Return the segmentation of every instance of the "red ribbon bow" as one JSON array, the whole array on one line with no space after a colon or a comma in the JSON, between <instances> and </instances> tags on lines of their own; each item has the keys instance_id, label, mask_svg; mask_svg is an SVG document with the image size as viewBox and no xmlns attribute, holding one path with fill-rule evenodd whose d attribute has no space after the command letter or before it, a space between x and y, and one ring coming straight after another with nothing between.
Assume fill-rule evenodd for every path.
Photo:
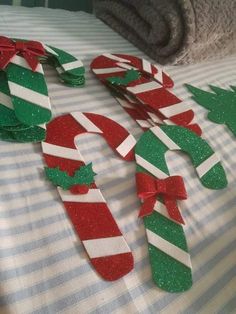
<instances>
[{"instance_id":1,"label":"red ribbon bow","mask_svg":"<svg viewBox=\"0 0 236 314\"><path fill-rule=\"evenodd\" d=\"M143 202L139 215L139 217L143 217L149 215L153 212L156 201L156 196L161 195L170 217L179 223L184 224L183 219L176 203L176 200L180 200L187 199L187 195L183 179L181 176L171 176L165 179L156 179L152 176L145 173L136 173L136 177L137 191L138 196Z\"/></svg>"},{"instance_id":2,"label":"red ribbon bow","mask_svg":"<svg viewBox=\"0 0 236 314\"><path fill-rule=\"evenodd\" d=\"M43 46L40 42L34 41L22 42L18 41L14 42L14 41L6 37L0 36L0 69L5 69L5 68L9 63L14 56L18 54L22 55L26 60L29 65L33 71L35 71L39 63L38 58L36 57L45 55L45 50Z\"/></svg>"}]
</instances>

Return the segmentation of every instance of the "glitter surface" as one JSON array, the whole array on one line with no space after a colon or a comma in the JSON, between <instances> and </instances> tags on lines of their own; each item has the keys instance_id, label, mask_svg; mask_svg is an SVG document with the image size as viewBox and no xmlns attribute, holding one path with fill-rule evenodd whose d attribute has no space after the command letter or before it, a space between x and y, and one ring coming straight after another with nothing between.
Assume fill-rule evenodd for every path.
<instances>
[{"instance_id":1,"label":"glitter surface","mask_svg":"<svg viewBox=\"0 0 236 314\"><path fill-rule=\"evenodd\" d=\"M47 179L51 181L54 185L59 186L66 190L70 189L72 186L79 185L85 185L90 186L93 182L94 184L94 176L96 175L93 171L92 167L92 163L90 163L90 164L82 166L81 166L75 171L73 176L71 176L65 171L60 170L59 166L55 168L45 167L45 172Z\"/></svg>"},{"instance_id":2,"label":"glitter surface","mask_svg":"<svg viewBox=\"0 0 236 314\"><path fill-rule=\"evenodd\" d=\"M160 127L170 139L180 147L182 151L188 154L192 161L194 167L198 166L212 155L214 152L207 142L197 135L189 130L185 128L178 126L164 125ZM140 155L140 150L144 156L146 160L155 165L164 172L169 175L169 171L165 159L165 154L168 150L167 146L166 146L150 131L146 131L141 137L136 147L136 153ZM221 189L227 187L227 180L225 172L220 162L219 162L209 170L204 176L200 178L201 183L206 187L212 189ZM145 171L142 167L138 166L138 171Z\"/></svg>"},{"instance_id":3,"label":"glitter surface","mask_svg":"<svg viewBox=\"0 0 236 314\"><path fill-rule=\"evenodd\" d=\"M156 242L148 243L151 268L154 282L162 289L171 292L182 292L188 290L192 284L191 268L189 263L183 264L180 255L187 256L184 252L188 252L186 240L182 226L173 221L154 211L151 215L144 217L144 223L147 230L147 236L151 231ZM192 161L194 167L197 167L210 157L214 152L207 142L188 129L179 126L167 125L159 126L167 138L163 137L168 141L168 137L173 142L178 145L182 151L188 154ZM149 163L168 175L170 175L168 167L165 158L165 153L170 149L150 129L143 134L136 145L135 153ZM219 162L209 169L200 179L203 185L212 189L219 189L224 188L227 184L227 179L222 165ZM149 166L143 164L143 166L137 165L137 172L150 172L144 168ZM174 257L172 255L173 249L172 245L179 249ZM162 245L159 239L163 239ZM157 199L162 202L160 197Z\"/></svg>"},{"instance_id":4,"label":"glitter surface","mask_svg":"<svg viewBox=\"0 0 236 314\"><path fill-rule=\"evenodd\" d=\"M227 90L214 86L209 86L213 92L208 92L186 84L187 89L193 94L192 98L200 105L204 107L209 110L208 117L210 121L220 124L225 124L232 132L236 136L236 88L231 86L232 90Z\"/></svg>"},{"instance_id":5,"label":"glitter surface","mask_svg":"<svg viewBox=\"0 0 236 314\"><path fill-rule=\"evenodd\" d=\"M22 66L13 62L9 63L4 70L0 71L0 138L6 141L35 142L45 140L45 130L39 126L50 121L52 115L51 110L47 87L43 71L40 65L36 71L34 71L24 65L24 60ZM64 51L53 47L45 46L46 51L46 55L39 57L40 63L48 63L55 67L58 73L59 80L71 87L81 86L85 83L84 74L85 70L82 64L75 57ZM75 63L75 67L68 67L67 63L71 64ZM26 42L26 40L12 39L15 41ZM52 54L53 49L56 54ZM16 53L22 55L19 51Z\"/></svg>"}]
</instances>

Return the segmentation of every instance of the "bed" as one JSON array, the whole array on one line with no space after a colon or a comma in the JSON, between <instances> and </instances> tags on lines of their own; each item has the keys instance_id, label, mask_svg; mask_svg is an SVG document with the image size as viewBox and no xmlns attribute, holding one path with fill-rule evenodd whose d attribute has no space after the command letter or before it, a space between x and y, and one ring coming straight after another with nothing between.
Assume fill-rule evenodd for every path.
<instances>
[{"instance_id":1,"label":"bed","mask_svg":"<svg viewBox=\"0 0 236 314\"><path fill-rule=\"evenodd\" d=\"M236 140L224 125L217 125L206 119L207 112L193 101L183 84L188 83L206 89L209 83L226 88L236 83L236 55L221 60L186 66L167 66L166 70L175 81L174 93L191 105L195 112L196 120L202 127L204 136L220 157L227 173L229 183L226 189L218 191L208 190L201 185L187 156L168 153L168 163L173 174L180 174L184 176L189 198L181 204L182 213L186 222L185 230L193 266L193 287L185 293L171 294L161 290L154 285L151 278L145 234L142 220L137 217L140 204L136 196L134 175L135 171L135 162L126 163L117 158L101 138L95 135L84 135L79 141L82 152L86 159L93 162L98 184L102 191L116 220L133 252L135 261L134 270L120 280L113 282L103 281L92 268L87 259L80 241L75 234L55 188L45 178L43 172L44 165L42 157L40 144L25 144L0 142L0 233L1 237L0 252L0 314L29 313L33 314L60 313L76 314L81 313L106 314L115 313L183 313L187 314L202 313L231 313L236 311L236 176ZM105 52L125 53L147 58L144 54L92 15L84 12L71 12L59 9L13 7L2 5L0 9L0 33L5 36L31 39L36 39L68 51L84 62L86 70L86 85L81 88L72 88L64 86L59 82L54 70L48 66L46 70L47 81L51 98L54 116L73 111L92 112L105 115L122 124L137 138L143 133L118 104L108 91L89 71L89 64L94 57Z\"/></svg>"}]
</instances>

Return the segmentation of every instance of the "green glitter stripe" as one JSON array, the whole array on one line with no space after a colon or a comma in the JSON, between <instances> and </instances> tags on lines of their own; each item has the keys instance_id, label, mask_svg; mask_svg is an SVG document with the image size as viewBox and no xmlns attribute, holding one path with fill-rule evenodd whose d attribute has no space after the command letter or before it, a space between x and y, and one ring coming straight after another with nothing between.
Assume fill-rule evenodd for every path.
<instances>
[{"instance_id":1,"label":"green glitter stripe","mask_svg":"<svg viewBox=\"0 0 236 314\"><path fill-rule=\"evenodd\" d=\"M29 89L44 95L48 96L48 91L44 76L43 74L36 72L34 72L29 69L24 68L20 66L11 63L7 66L6 70L7 76L8 81L10 81Z\"/></svg>"},{"instance_id":2,"label":"green glitter stripe","mask_svg":"<svg viewBox=\"0 0 236 314\"><path fill-rule=\"evenodd\" d=\"M174 245L183 250L187 252L188 252L188 250L183 228L180 224L176 223L157 212L155 211L150 215L145 217L144 220L145 227ZM165 226L165 228L162 227Z\"/></svg>"},{"instance_id":3,"label":"green glitter stripe","mask_svg":"<svg viewBox=\"0 0 236 314\"><path fill-rule=\"evenodd\" d=\"M1 104L0 105L0 127L7 126L15 126L19 124L20 123L15 114L14 110L11 109Z\"/></svg>"},{"instance_id":4,"label":"green glitter stripe","mask_svg":"<svg viewBox=\"0 0 236 314\"><path fill-rule=\"evenodd\" d=\"M148 247L150 259L150 263L153 271L152 272L153 280L157 285L157 286L166 291L174 293L175 292L182 292L188 290L192 285L192 278L191 269L186 266L168 255L154 246L148 243Z\"/></svg>"},{"instance_id":5,"label":"green glitter stripe","mask_svg":"<svg viewBox=\"0 0 236 314\"><path fill-rule=\"evenodd\" d=\"M10 93L7 81L7 77L5 72L4 71L0 71L0 92L1 92L7 95L8 96L10 96Z\"/></svg>"},{"instance_id":6,"label":"green glitter stripe","mask_svg":"<svg viewBox=\"0 0 236 314\"><path fill-rule=\"evenodd\" d=\"M24 130L13 132L8 131L0 128L0 139L5 141L16 142L20 142L24 143L31 142L40 142L44 140L46 136L46 130L42 128L37 126L33 126L26 130Z\"/></svg>"},{"instance_id":7,"label":"green glitter stripe","mask_svg":"<svg viewBox=\"0 0 236 314\"><path fill-rule=\"evenodd\" d=\"M50 121L52 113L49 109L39 106L36 104L29 102L27 102L23 99L19 98L15 96L12 96L12 100L14 105L16 118L17 117L22 123L29 125L37 125L45 123L49 121Z\"/></svg>"}]
</instances>

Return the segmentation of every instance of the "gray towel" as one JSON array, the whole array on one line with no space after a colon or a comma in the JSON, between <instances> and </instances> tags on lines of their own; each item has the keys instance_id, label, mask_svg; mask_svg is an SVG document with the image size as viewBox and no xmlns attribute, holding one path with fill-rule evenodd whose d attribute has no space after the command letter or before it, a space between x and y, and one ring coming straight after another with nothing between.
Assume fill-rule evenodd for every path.
<instances>
[{"instance_id":1,"label":"gray towel","mask_svg":"<svg viewBox=\"0 0 236 314\"><path fill-rule=\"evenodd\" d=\"M162 64L175 64L192 63L236 53L236 0L94 0L94 6L96 15L118 32L156 61Z\"/></svg>"}]
</instances>

